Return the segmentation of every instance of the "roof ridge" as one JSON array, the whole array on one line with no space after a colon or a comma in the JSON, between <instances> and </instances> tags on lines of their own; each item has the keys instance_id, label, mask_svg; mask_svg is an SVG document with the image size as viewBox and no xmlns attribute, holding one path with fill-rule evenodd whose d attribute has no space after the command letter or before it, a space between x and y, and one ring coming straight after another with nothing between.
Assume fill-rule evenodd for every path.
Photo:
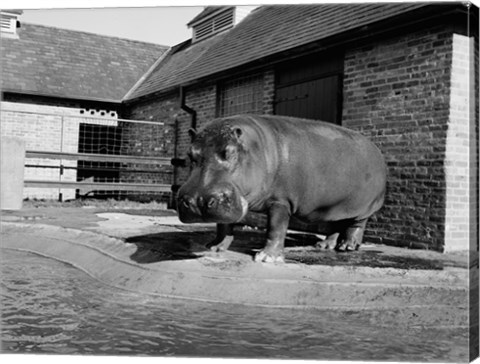
<instances>
[{"instance_id":1,"label":"roof ridge","mask_svg":"<svg viewBox=\"0 0 480 364\"><path fill-rule=\"evenodd\" d=\"M136 90L153 72L172 51L174 47L170 47L162 53L159 57L149 68L135 83L126 93L122 98L121 100L122 102L128 100L128 99L132 93L133 94Z\"/></svg>"},{"instance_id":2,"label":"roof ridge","mask_svg":"<svg viewBox=\"0 0 480 364\"><path fill-rule=\"evenodd\" d=\"M96 36L104 38L121 40L135 43L151 45L167 49L171 48L169 46L156 43L148 42L127 38L121 37L102 34L91 32L79 30L64 28L60 27L34 23L30 22L23 22L22 20L21 25L31 25L36 27L40 27L59 30L75 33L79 33Z\"/></svg>"},{"instance_id":3,"label":"roof ridge","mask_svg":"<svg viewBox=\"0 0 480 364\"><path fill-rule=\"evenodd\" d=\"M209 47L203 48L206 43L211 43L215 44L225 37L228 31L224 31L206 39L201 42L191 43L185 48L180 47L181 49L178 53L189 51L198 50L198 53L195 53L194 56L185 63L177 67L177 72L182 73L198 60L204 53L208 51ZM177 53L177 47L191 40L191 38L174 46L169 50L165 52L165 56L155 62L155 63L142 80L138 82L138 85L121 100L125 101L129 101L139 97L134 93L143 85L151 80L151 76L159 69L161 69L163 63L168 64L173 56L174 58Z\"/></svg>"}]
</instances>

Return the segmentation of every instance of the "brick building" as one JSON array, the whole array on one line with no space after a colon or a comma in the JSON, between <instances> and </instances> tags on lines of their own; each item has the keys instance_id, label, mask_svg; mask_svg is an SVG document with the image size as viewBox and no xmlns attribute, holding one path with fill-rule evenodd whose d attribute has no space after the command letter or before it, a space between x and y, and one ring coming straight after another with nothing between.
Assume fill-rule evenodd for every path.
<instances>
[{"instance_id":1,"label":"brick building","mask_svg":"<svg viewBox=\"0 0 480 364\"><path fill-rule=\"evenodd\" d=\"M333 4L265 6L209 6L188 24L192 29L192 39L170 48L127 40L28 24L18 29L14 26L2 35L2 135L28 135L27 145L59 144L58 130L54 130L52 114L70 118L86 114L111 115L113 126L117 117L165 122L164 133L152 142L152 129L132 125L122 127L126 138L120 148L132 153L184 157L190 141L187 131L193 125L200 126L211 118L241 113L260 113L297 116L324 120L360 131L378 145L386 158L389 174L385 207L368 223L366 241L418 248L445 250L465 249L476 242L478 211L478 8L468 3L433 4L416 2L384 4ZM127 181L164 182L171 179L154 173L123 173L122 178ZM79 123L72 122L71 139L64 137L60 146L78 152ZM182 184L188 174L188 168L176 168L173 174L174 184ZM56 197L40 195L40 191L27 191L31 196ZM12 25L18 13L8 13Z\"/></svg>"},{"instance_id":2,"label":"brick building","mask_svg":"<svg viewBox=\"0 0 480 364\"><path fill-rule=\"evenodd\" d=\"M122 107L121 100L156 60L166 51L167 47L124 39L31 24L18 22L22 11L2 11L2 28L0 48L2 73L1 78L1 136L17 136L25 141L27 150L98 153L106 145L105 140L98 140L97 145L83 145L81 136L101 132L111 134L118 125ZM35 167L25 167L25 179L44 180L59 180L60 160L29 158L28 165ZM65 189L25 187L23 197L57 199L60 192L65 200L75 197L75 189ZM62 163L66 168L61 177L61 181L75 181L81 177L73 167L77 167L77 161L69 160ZM103 120L86 119L85 116L102 118Z\"/></svg>"},{"instance_id":3,"label":"brick building","mask_svg":"<svg viewBox=\"0 0 480 364\"><path fill-rule=\"evenodd\" d=\"M211 118L239 113L260 113L290 115L324 120L360 131L378 145L386 158L389 173L386 205L369 223L365 240L395 245L442 250L466 249L476 242L478 209L478 10L474 5L463 3L436 4L426 3L397 3L393 4L332 4L247 7L208 7L189 23L193 32L192 39L171 48L123 99L125 116L132 118L161 120L177 126L175 155L184 156L189 143L188 130L193 123L199 126ZM181 184L189 173L184 167L175 170L176 183Z\"/></svg>"}]
</instances>

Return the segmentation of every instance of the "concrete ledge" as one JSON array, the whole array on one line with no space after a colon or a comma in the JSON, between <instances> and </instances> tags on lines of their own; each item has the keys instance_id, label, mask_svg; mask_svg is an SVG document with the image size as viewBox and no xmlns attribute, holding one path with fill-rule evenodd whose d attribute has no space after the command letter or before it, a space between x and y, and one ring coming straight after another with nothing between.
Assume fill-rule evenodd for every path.
<instances>
[{"instance_id":1,"label":"concrete ledge","mask_svg":"<svg viewBox=\"0 0 480 364\"><path fill-rule=\"evenodd\" d=\"M167 260L150 263L139 263L132 259L138 252L137 245L97 233L48 225L2 222L2 248L32 252L70 264L108 285L131 291L168 297L214 302L275 307L287 307L360 311L370 314L380 311L387 314L381 315L388 321L414 325L457 326L468 326L468 269L447 267L443 270L405 270L401 269L293 264L274 265L254 263L249 256L233 252L204 254L194 259Z\"/></svg>"},{"instance_id":2,"label":"concrete ledge","mask_svg":"<svg viewBox=\"0 0 480 364\"><path fill-rule=\"evenodd\" d=\"M1 168L0 181L0 210L20 210L22 207L24 180L25 141L21 138L15 137L6 137L2 136L0 146L0 164Z\"/></svg>"}]
</instances>

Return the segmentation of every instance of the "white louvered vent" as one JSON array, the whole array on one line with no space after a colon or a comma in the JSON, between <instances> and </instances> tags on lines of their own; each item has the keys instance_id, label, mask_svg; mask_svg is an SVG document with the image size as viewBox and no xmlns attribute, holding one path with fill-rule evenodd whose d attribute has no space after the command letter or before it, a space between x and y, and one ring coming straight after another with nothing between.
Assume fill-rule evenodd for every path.
<instances>
[{"instance_id":1,"label":"white louvered vent","mask_svg":"<svg viewBox=\"0 0 480 364\"><path fill-rule=\"evenodd\" d=\"M193 42L206 38L223 30L230 28L234 25L234 9L232 8L220 13L215 16L204 21L198 24L193 27Z\"/></svg>"},{"instance_id":2,"label":"white louvered vent","mask_svg":"<svg viewBox=\"0 0 480 364\"><path fill-rule=\"evenodd\" d=\"M15 36L16 34L18 16L17 12L11 12L4 10L2 10L0 14L0 18L1 30L2 36L5 35Z\"/></svg>"}]
</instances>

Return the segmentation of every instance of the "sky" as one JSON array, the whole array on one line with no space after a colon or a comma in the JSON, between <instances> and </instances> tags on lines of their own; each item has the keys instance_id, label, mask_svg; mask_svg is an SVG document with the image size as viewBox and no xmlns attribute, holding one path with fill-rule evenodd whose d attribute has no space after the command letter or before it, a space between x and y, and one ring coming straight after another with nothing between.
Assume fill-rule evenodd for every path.
<instances>
[{"instance_id":1,"label":"sky","mask_svg":"<svg viewBox=\"0 0 480 364\"><path fill-rule=\"evenodd\" d=\"M193 6L185 6L183 7L153 7L131 8L110 8L76 9L25 10L20 18L21 22L46 25L69 29L85 31L99 34L124 38L171 46L191 38L191 31L186 24L202 11L203 7Z\"/></svg>"},{"instance_id":2,"label":"sky","mask_svg":"<svg viewBox=\"0 0 480 364\"><path fill-rule=\"evenodd\" d=\"M252 5L270 3L302 3L325 2L329 0L298 0L294 1L282 0L225 0L221 1L207 0L96 0L2 0L2 8L24 9L24 13L20 17L21 22L31 23L83 31L159 44L168 46L172 46L191 38L191 30L185 25L200 13L205 5ZM330 2L352 2L352 0L334 0ZM373 0L359 0L364 2ZM473 2L478 6L477 1Z\"/></svg>"},{"instance_id":3,"label":"sky","mask_svg":"<svg viewBox=\"0 0 480 364\"><path fill-rule=\"evenodd\" d=\"M96 8L63 8L35 9L40 5L42 6L50 2L41 1L36 3L32 3L30 8L22 7L23 13L20 17L20 22L52 26L60 28L84 31L99 34L118 37L171 46L191 38L191 31L186 24L202 11L203 6L157 6L137 7L133 1L123 2L112 2L112 6ZM128 7L111 7L117 3ZM84 1L82 6L88 5L88 1ZM63 2L69 6L71 2ZM21 8L16 3L15 8Z\"/></svg>"},{"instance_id":4,"label":"sky","mask_svg":"<svg viewBox=\"0 0 480 364\"><path fill-rule=\"evenodd\" d=\"M70 0L66 1L56 0L2 0L2 9L20 9L24 11L20 18L21 22L44 25L136 40L164 45L172 46L191 38L192 30L188 28L186 24L202 11L205 5L248 4L256 0L217 1L205 0L201 1L189 0L164 1L158 0Z\"/></svg>"}]
</instances>

